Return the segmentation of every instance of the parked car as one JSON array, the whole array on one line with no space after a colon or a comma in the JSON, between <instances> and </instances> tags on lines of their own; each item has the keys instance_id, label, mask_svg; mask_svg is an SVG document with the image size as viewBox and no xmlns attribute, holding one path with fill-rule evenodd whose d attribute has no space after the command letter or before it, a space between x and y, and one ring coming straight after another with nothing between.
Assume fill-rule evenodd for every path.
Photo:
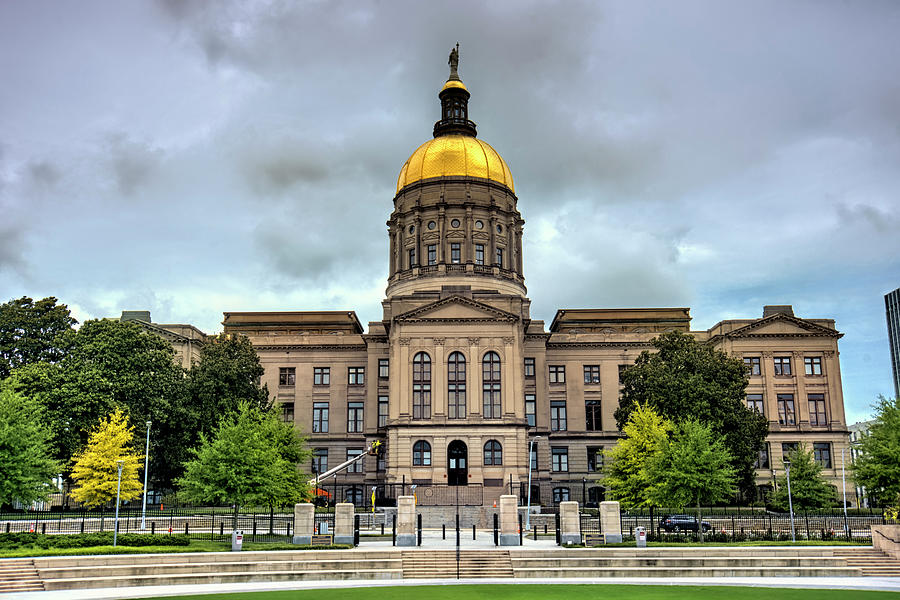
<instances>
[{"instance_id":1,"label":"parked car","mask_svg":"<svg viewBox=\"0 0 900 600\"><path fill-rule=\"evenodd\" d=\"M667 515L662 517L659 523L659 528L667 532L698 531L697 520L696 516L680 514L681 515ZM702 521L702 528L704 533L711 529L711 524L707 521Z\"/></svg>"}]
</instances>

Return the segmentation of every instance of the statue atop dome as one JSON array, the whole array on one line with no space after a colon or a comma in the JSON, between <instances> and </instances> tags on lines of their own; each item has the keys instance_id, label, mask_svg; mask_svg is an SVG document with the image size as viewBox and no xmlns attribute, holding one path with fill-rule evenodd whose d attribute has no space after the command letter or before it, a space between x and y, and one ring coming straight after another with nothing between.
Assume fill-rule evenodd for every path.
<instances>
[{"instance_id":1,"label":"statue atop dome","mask_svg":"<svg viewBox=\"0 0 900 600\"><path fill-rule=\"evenodd\" d=\"M458 41L455 47L456 48L452 48L449 56L448 63L450 67L450 80L459 80L458 72L459 54L458 50L459 46Z\"/></svg>"}]
</instances>

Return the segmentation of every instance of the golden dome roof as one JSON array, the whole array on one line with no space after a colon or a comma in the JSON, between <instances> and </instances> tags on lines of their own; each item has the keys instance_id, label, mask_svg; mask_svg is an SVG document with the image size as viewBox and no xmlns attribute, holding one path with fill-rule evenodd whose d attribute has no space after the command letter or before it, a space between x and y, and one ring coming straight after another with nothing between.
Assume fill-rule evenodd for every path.
<instances>
[{"instance_id":1,"label":"golden dome roof","mask_svg":"<svg viewBox=\"0 0 900 600\"><path fill-rule=\"evenodd\" d=\"M513 180L509 168L503 159L489 144L472 136L460 135L442 135L424 143L414 152L401 169L397 184L397 193L408 185L426 179L437 177L475 177L487 179L497 182L515 192Z\"/></svg>"},{"instance_id":2,"label":"golden dome roof","mask_svg":"<svg viewBox=\"0 0 900 600\"><path fill-rule=\"evenodd\" d=\"M466 87L461 80L455 79L448 79L444 85L441 90L441 92L447 89L452 88L457 88L468 91Z\"/></svg>"}]
</instances>

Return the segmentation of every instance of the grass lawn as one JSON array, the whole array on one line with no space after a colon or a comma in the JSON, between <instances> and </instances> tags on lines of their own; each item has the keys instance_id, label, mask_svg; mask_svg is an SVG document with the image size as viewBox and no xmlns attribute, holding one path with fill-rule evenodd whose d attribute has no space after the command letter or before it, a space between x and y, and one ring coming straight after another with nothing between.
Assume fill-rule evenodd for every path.
<instances>
[{"instance_id":1,"label":"grass lawn","mask_svg":"<svg viewBox=\"0 0 900 600\"><path fill-rule=\"evenodd\" d=\"M431 600L532 600L660 600L692 600L698 598L714 600L757 600L761 597L771 600L869 600L897 598L897 594L893 592L846 590L799 589L714 586L569 585L519 584L515 585L411 586L302 590L238 593L211 595L167 596L167 600L406 600L420 598Z\"/></svg>"}]
</instances>

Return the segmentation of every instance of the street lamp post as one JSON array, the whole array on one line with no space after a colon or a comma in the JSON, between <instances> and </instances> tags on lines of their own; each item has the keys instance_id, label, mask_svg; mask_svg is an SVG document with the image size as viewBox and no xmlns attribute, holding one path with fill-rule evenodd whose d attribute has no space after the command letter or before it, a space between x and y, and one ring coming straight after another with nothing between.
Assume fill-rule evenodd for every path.
<instances>
[{"instance_id":1,"label":"street lamp post","mask_svg":"<svg viewBox=\"0 0 900 600\"><path fill-rule=\"evenodd\" d=\"M116 461L117 463L118 477L117 484L116 507L115 517L114 534L114 541L113 546L116 547L117 543L117 538L119 518L119 503L121 484L121 477L123 465L123 460L120 459Z\"/></svg>"},{"instance_id":2,"label":"street lamp post","mask_svg":"<svg viewBox=\"0 0 900 600\"><path fill-rule=\"evenodd\" d=\"M788 491L789 507L791 526L792 542L796 543L794 518L792 506L792 502L790 480L790 470L791 462L787 460L784 463L786 471L786 476Z\"/></svg>"},{"instance_id":3,"label":"street lamp post","mask_svg":"<svg viewBox=\"0 0 900 600\"><path fill-rule=\"evenodd\" d=\"M529 447L529 454L528 458L529 462L528 477L528 485L525 528L526 532L530 527L530 509L531 491L532 469L532 462L533 450L535 442L541 436L536 436L532 438Z\"/></svg>"},{"instance_id":4,"label":"street lamp post","mask_svg":"<svg viewBox=\"0 0 900 600\"><path fill-rule=\"evenodd\" d=\"M149 454L149 439L150 435L151 421L146 421L147 428L145 454L145 464L143 498L141 526L141 530L146 530L145 521L146 514L147 494L148 476Z\"/></svg>"}]
</instances>

